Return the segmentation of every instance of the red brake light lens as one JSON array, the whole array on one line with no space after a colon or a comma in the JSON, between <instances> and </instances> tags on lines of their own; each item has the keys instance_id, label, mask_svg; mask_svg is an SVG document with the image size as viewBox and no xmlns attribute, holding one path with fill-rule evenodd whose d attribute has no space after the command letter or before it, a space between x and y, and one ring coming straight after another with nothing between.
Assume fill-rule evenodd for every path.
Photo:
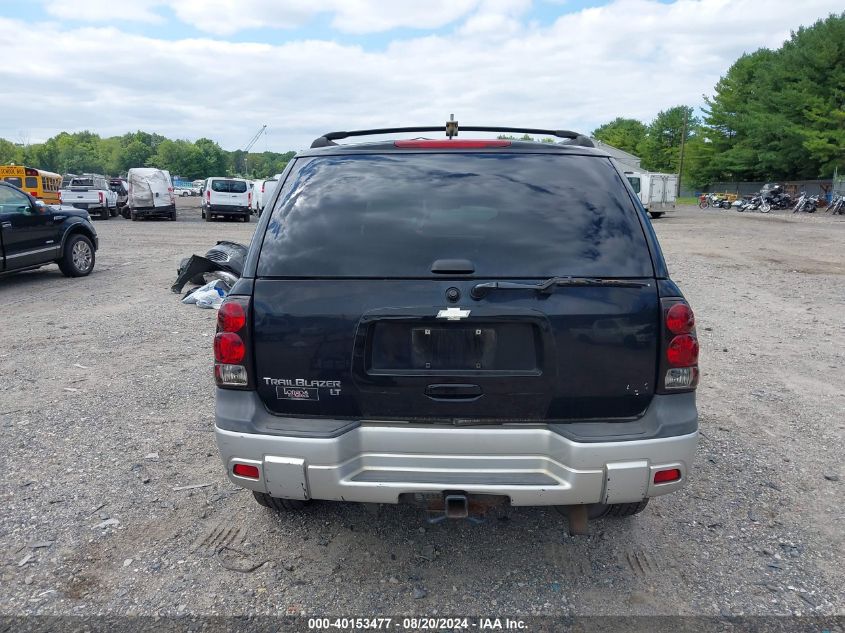
<instances>
[{"instance_id":1,"label":"red brake light lens","mask_svg":"<svg viewBox=\"0 0 845 633\"><path fill-rule=\"evenodd\" d=\"M230 332L220 332L215 335L214 342L214 354L216 362L235 365L239 364L244 360L246 349L242 339L237 334Z\"/></svg>"},{"instance_id":2,"label":"red brake light lens","mask_svg":"<svg viewBox=\"0 0 845 633\"><path fill-rule=\"evenodd\" d=\"M654 474L653 482L656 484L667 483L677 481L681 479L681 471L678 469L670 469L658 471Z\"/></svg>"},{"instance_id":3,"label":"red brake light lens","mask_svg":"<svg viewBox=\"0 0 845 633\"><path fill-rule=\"evenodd\" d=\"M398 148L411 149L479 149L509 147L512 141L504 140L418 140L400 140L394 142L394 146Z\"/></svg>"},{"instance_id":4,"label":"red brake light lens","mask_svg":"<svg viewBox=\"0 0 845 633\"><path fill-rule=\"evenodd\" d=\"M683 334L674 337L667 348L667 359L670 365L676 367L688 367L696 365L698 361L699 347L698 341L695 337L688 334Z\"/></svg>"},{"instance_id":5,"label":"red brake light lens","mask_svg":"<svg viewBox=\"0 0 845 633\"><path fill-rule=\"evenodd\" d=\"M666 315L666 326L672 334L686 334L693 331L695 324L695 318L692 310L686 303L676 303L670 307Z\"/></svg>"},{"instance_id":6,"label":"red brake light lens","mask_svg":"<svg viewBox=\"0 0 845 633\"><path fill-rule=\"evenodd\" d=\"M258 467L253 465L245 464L235 464L233 468L233 473L238 476L253 479L259 479L260 475Z\"/></svg>"},{"instance_id":7,"label":"red brake light lens","mask_svg":"<svg viewBox=\"0 0 845 633\"><path fill-rule=\"evenodd\" d=\"M244 308L238 303L231 301L223 303L218 311L217 320L220 331L225 332L239 332L246 325L246 316Z\"/></svg>"}]
</instances>

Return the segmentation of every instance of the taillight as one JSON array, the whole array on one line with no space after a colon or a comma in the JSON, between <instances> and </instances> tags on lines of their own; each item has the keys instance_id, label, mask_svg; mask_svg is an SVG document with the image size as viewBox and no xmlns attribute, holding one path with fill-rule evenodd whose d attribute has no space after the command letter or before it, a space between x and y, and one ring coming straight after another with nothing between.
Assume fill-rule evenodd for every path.
<instances>
[{"instance_id":1,"label":"taillight","mask_svg":"<svg viewBox=\"0 0 845 633\"><path fill-rule=\"evenodd\" d=\"M238 365L244 360L246 353L244 342L238 334L227 332L220 332L215 335L214 342L214 349L215 361L220 363Z\"/></svg>"},{"instance_id":2,"label":"taillight","mask_svg":"<svg viewBox=\"0 0 845 633\"><path fill-rule=\"evenodd\" d=\"M248 205L251 205L252 197L252 192L248 192Z\"/></svg>"},{"instance_id":3,"label":"taillight","mask_svg":"<svg viewBox=\"0 0 845 633\"><path fill-rule=\"evenodd\" d=\"M246 313L243 307L235 301L222 303L217 315L218 331L235 333L243 329L246 324Z\"/></svg>"},{"instance_id":4,"label":"taillight","mask_svg":"<svg viewBox=\"0 0 845 633\"><path fill-rule=\"evenodd\" d=\"M697 365L698 359L699 346L696 337L686 334L676 336L671 340L667 349L666 354L668 363L674 367L688 367Z\"/></svg>"},{"instance_id":5,"label":"taillight","mask_svg":"<svg viewBox=\"0 0 845 633\"><path fill-rule=\"evenodd\" d=\"M690 332L694 329L695 321L693 312L689 306L685 303L676 303L670 307L666 315L666 326L671 333L676 334L685 334Z\"/></svg>"},{"instance_id":6,"label":"taillight","mask_svg":"<svg viewBox=\"0 0 845 633\"><path fill-rule=\"evenodd\" d=\"M206 192L206 198L209 203L210 203L211 196L211 192L212 191L208 190Z\"/></svg>"},{"instance_id":7,"label":"taillight","mask_svg":"<svg viewBox=\"0 0 845 633\"><path fill-rule=\"evenodd\" d=\"M265 191L265 187L266 183L263 182L261 188L261 192L264 193Z\"/></svg>"},{"instance_id":8,"label":"taillight","mask_svg":"<svg viewBox=\"0 0 845 633\"><path fill-rule=\"evenodd\" d=\"M99 191L98 194L100 204L103 204L104 200L104 195L102 191Z\"/></svg>"},{"instance_id":9,"label":"taillight","mask_svg":"<svg viewBox=\"0 0 845 633\"><path fill-rule=\"evenodd\" d=\"M234 296L226 298L219 309L217 317L217 332L214 337L215 381L219 387L228 388L250 388L251 384L249 368L251 362L248 341L249 330L248 325L249 297Z\"/></svg>"},{"instance_id":10,"label":"taillight","mask_svg":"<svg viewBox=\"0 0 845 633\"><path fill-rule=\"evenodd\" d=\"M698 360L699 354L699 345L695 330L695 320L693 312L689 305L682 299L661 299L662 317L661 356L659 367L659 376L658 393L674 393L680 391L690 391L696 388L699 378Z\"/></svg>"}]
</instances>

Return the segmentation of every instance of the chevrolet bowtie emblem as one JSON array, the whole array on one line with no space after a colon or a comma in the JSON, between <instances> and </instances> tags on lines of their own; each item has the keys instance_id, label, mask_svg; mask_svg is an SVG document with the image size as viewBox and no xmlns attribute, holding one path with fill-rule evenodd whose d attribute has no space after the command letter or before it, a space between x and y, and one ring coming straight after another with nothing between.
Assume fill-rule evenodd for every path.
<instances>
[{"instance_id":1,"label":"chevrolet bowtie emblem","mask_svg":"<svg viewBox=\"0 0 845 633\"><path fill-rule=\"evenodd\" d=\"M450 321L458 321L468 317L471 311L455 307L452 307L440 310L437 315L437 318L446 319Z\"/></svg>"}]
</instances>

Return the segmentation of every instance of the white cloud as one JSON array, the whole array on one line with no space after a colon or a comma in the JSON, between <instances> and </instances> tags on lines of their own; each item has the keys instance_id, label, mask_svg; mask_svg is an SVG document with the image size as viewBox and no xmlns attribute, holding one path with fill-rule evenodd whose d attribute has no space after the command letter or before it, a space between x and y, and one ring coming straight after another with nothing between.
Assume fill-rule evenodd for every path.
<instances>
[{"instance_id":1,"label":"white cloud","mask_svg":"<svg viewBox=\"0 0 845 633\"><path fill-rule=\"evenodd\" d=\"M456 22L475 12L480 15L511 16L521 13L530 8L533 0L405 0L287 0L283 3L272 0L157 0L168 5L182 21L206 32L219 35L228 35L250 28L265 27L287 29L303 26L320 14L332 14L331 27L341 32L359 34L386 32L397 28L436 29ZM100 0L81 0L85 2Z\"/></svg>"},{"instance_id":2,"label":"white cloud","mask_svg":"<svg viewBox=\"0 0 845 633\"><path fill-rule=\"evenodd\" d=\"M452 111L462 123L517 125L576 129L587 132L618 115L649 120L657 111L680 103L697 104L739 55L762 46L779 47L791 30L841 9L839 1L807 0L799 5L743 0L681 0L669 5L651 0L615 0L609 5L568 14L543 27L522 23L520 2L507 2L480 14L481 4L470 10L452 34L395 40L384 50L374 52L326 41L299 41L276 45L239 43L207 39L164 41L120 32L119 27L77 28L50 23L37 28L0 17L0 50L19 63L0 66L1 137L16 139L23 132L35 142L59 131L90 129L109 136L140 128L182 138L212 137L230 150L242 146L262 124L268 124L269 136L256 147L283 150L307 146L314 137L329 130L396 125L441 124Z\"/></svg>"},{"instance_id":3,"label":"white cloud","mask_svg":"<svg viewBox=\"0 0 845 633\"><path fill-rule=\"evenodd\" d=\"M71 2L64 0L49 0L45 2L45 10L51 15L60 19L98 23L103 22L113 23L119 14L120 21L154 23L161 23L164 19L155 12L156 5L161 4L160 0L134 0L120 5L119 11L115 11L115 0L78 0Z\"/></svg>"}]
</instances>

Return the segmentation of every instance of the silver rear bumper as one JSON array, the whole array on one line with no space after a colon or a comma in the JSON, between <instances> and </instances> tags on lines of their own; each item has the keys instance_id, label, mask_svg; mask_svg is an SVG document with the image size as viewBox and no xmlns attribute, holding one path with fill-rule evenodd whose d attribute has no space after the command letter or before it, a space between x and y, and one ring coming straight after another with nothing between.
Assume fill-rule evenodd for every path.
<instances>
[{"instance_id":1,"label":"silver rear bumper","mask_svg":"<svg viewBox=\"0 0 845 633\"><path fill-rule=\"evenodd\" d=\"M236 432L215 427L216 439L230 480L237 485L276 497L386 503L397 503L401 493L459 491L469 494L508 495L512 505L562 505L633 502L674 491L684 485L696 450L698 431L678 436L636 440L600 442L576 442L542 425L516 425L464 427L400 424L363 423L335 437L302 437ZM653 484L655 471L678 467L682 478L671 483ZM255 465L261 474L256 481L232 474L236 463Z\"/></svg>"}]
</instances>

